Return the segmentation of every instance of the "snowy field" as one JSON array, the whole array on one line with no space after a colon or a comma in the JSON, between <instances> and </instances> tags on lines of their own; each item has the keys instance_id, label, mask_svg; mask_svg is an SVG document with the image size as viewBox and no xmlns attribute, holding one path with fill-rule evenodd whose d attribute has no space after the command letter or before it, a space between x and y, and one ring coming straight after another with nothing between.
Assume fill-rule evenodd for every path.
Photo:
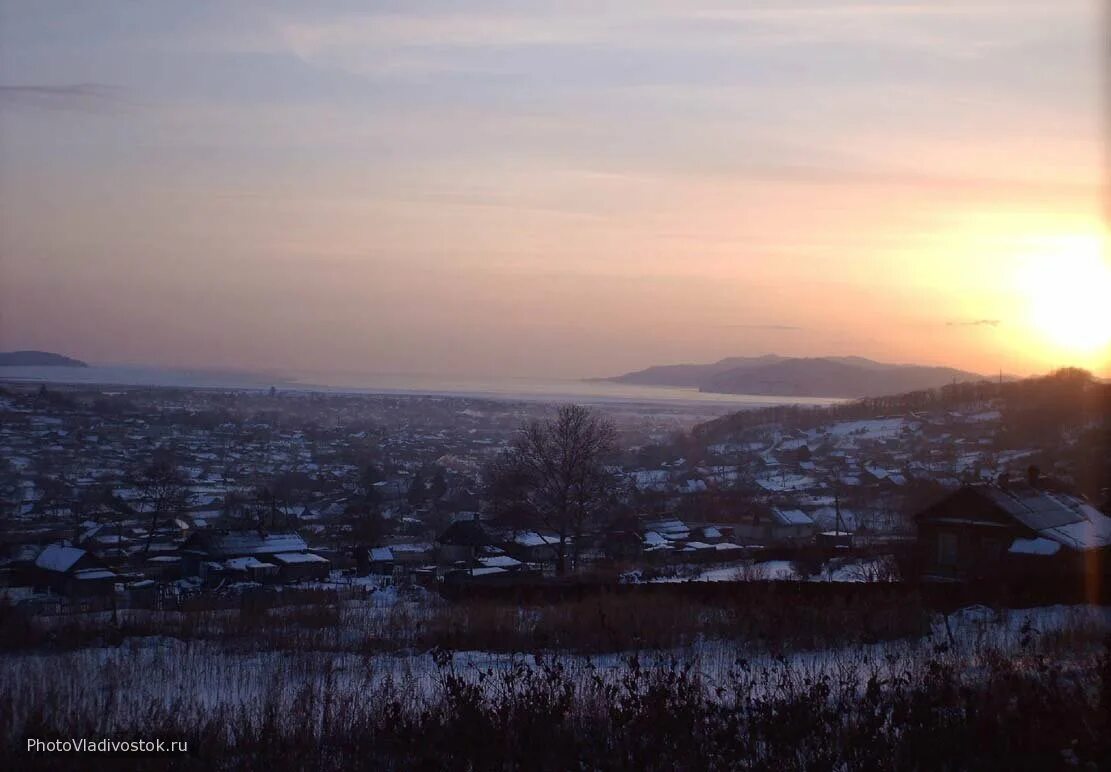
<instances>
[{"instance_id":1,"label":"snowy field","mask_svg":"<svg viewBox=\"0 0 1111 772\"><path fill-rule=\"evenodd\" d=\"M165 637L134 638L117 647L92 647L69 652L8 654L0 658L0 688L9 704L9 729L41 709L59 716L97 716L105 729L138 725L153 707L198 715L220 707L250 712L262 704L292 705L306 694L326 689L343 700L370 699L385 689L418 701L434 693L446 672L481 681L484 675L536 664L538 655L473 651L358 654L321 651L239 651L218 642L183 641ZM668 667L677 662L690 665L708 687L735 676L738 666L752 673L763 673L767 684L783 678L801 679L822 676L856 679L863 685L868 679L906 671L932 660L947 662L973 674L990 657L1033 658L1047 654L1074 670L1094 669L1101 639L1111 628L1111 607L1055 606L1025 610L998 611L976 606L933 621L931 633L923 638L782 654L761 653L728 640L702 640L683 648L589 656L544 654L543 661L556 662L577 683L619 679L635 653L643 667Z\"/></svg>"},{"instance_id":2,"label":"snowy field","mask_svg":"<svg viewBox=\"0 0 1111 772\"><path fill-rule=\"evenodd\" d=\"M807 433L813 440L827 435L837 439L853 438L857 440L876 441L895 438L909 428L917 428L917 422L908 422L906 418L898 417L839 422Z\"/></svg>"},{"instance_id":3,"label":"snowy field","mask_svg":"<svg viewBox=\"0 0 1111 772\"><path fill-rule=\"evenodd\" d=\"M708 567L688 566L676 566L657 573L636 571L625 574L621 579L628 583L665 583L763 581L857 582L894 581L897 575L892 558L884 555L875 558L835 560L828 561L817 574L805 577L800 574L794 562L788 560L746 561L728 565Z\"/></svg>"}]
</instances>

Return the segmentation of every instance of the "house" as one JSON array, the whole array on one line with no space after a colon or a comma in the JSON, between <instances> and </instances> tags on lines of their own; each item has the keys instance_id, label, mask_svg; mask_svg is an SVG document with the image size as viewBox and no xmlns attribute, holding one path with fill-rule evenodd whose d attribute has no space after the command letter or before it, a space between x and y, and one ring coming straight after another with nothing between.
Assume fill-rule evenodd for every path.
<instances>
[{"instance_id":1,"label":"house","mask_svg":"<svg viewBox=\"0 0 1111 772\"><path fill-rule=\"evenodd\" d=\"M1014 483L1001 480L999 484L968 484L915 515L923 578L930 580L967 581L992 578L1026 576L1060 577L1064 575L1083 576L1088 566L1111 546L1111 519L1083 499L1063 492L1044 490L1034 482Z\"/></svg>"},{"instance_id":2,"label":"house","mask_svg":"<svg viewBox=\"0 0 1111 772\"><path fill-rule=\"evenodd\" d=\"M366 576L371 574L391 576L394 572L395 560L392 550L388 547L368 547L361 544L355 551L355 556L358 576Z\"/></svg>"},{"instance_id":3,"label":"house","mask_svg":"<svg viewBox=\"0 0 1111 772\"><path fill-rule=\"evenodd\" d=\"M615 560L635 560L641 556L643 546L640 523L638 519L632 516L624 515L613 521L603 535L603 549L608 557Z\"/></svg>"},{"instance_id":4,"label":"house","mask_svg":"<svg viewBox=\"0 0 1111 772\"><path fill-rule=\"evenodd\" d=\"M399 543L390 545L389 549L395 564L411 568L424 565L434 560L436 549L433 544L426 542L410 542L408 543Z\"/></svg>"},{"instance_id":5,"label":"house","mask_svg":"<svg viewBox=\"0 0 1111 772\"><path fill-rule=\"evenodd\" d=\"M328 579L331 568L330 561L319 555L309 552L290 552L286 553L278 553L273 556L274 563L278 566L280 579L288 582L301 581L324 581Z\"/></svg>"},{"instance_id":6,"label":"house","mask_svg":"<svg viewBox=\"0 0 1111 772\"><path fill-rule=\"evenodd\" d=\"M69 597L90 597L110 595L114 592L117 575L106 567L102 561L84 549L60 544L48 545L36 558L33 566L34 586L46 588Z\"/></svg>"},{"instance_id":7,"label":"house","mask_svg":"<svg viewBox=\"0 0 1111 772\"><path fill-rule=\"evenodd\" d=\"M647 531L653 531L659 534L665 538L672 541L684 541L690 538L690 529L682 520L675 518L665 518L661 519L648 520L644 522L644 529Z\"/></svg>"},{"instance_id":8,"label":"house","mask_svg":"<svg viewBox=\"0 0 1111 772\"><path fill-rule=\"evenodd\" d=\"M293 532L267 533L263 531L221 531L209 529L193 533L180 548L183 575L195 575L204 578L211 563L222 564L232 572L246 574L252 578L273 578L280 574L279 565L293 565L292 559L280 564L276 559L276 555L308 554L308 545L301 536ZM314 555L307 561L318 565L313 571L322 571L319 561L329 562L324 558ZM258 567L258 563L267 563L272 569ZM296 575L305 569L294 569L289 575ZM244 562L241 558L253 558L256 563ZM239 561L233 564L228 563L233 560Z\"/></svg>"},{"instance_id":9,"label":"house","mask_svg":"<svg viewBox=\"0 0 1111 772\"><path fill-rule=\"evenodd\" d=\"M515 534L503 545L506 552L518 560L530 563L547 564L553 564L558 560L559 542L558 536L550 534L545 534L535 531L527 531ZM570 546L571 541L568 537L566 546L567 552L571 552Z\"/></svg>"},{"instance_id":10,"label":"house","mask_svg":"<svg viewBox=\"0 0 1111 772\"><path fill-rule=\"evenodd\" d=\"M767 545L785 545L806 543L812 541L816 530L816 524L810 516L797 509L788 509L757 507L734 527L735 536L751 543Z\"/></svg>"},{"instance_id":11,"label":"house","mask_svg":"<svg viewBox=\"0 0 1111 772\"><path fill-rule=\"evenodd\" d=\"M698 540L706 543L715 544L727 541L733 537L733 528L730 526L705 525L696 527L691 530L691 535Z\"/></svg>"},{"instance_id":12,"label":"house","mask_svg":"<svg viewBox=\"0 0 1111 772\"><path fill-rule=\"evenodd\" d=\"M436 561L442 565L450 565L460 562L473 563L480 548L494 545L495 541L476 518L458 520L446 528L436 540Z\"/></svg>"},{"instance_id":13,"label":"house","mask_svg":"<svg viewBox=\"0 0 1111 772\"><path fill-rule=\"evenodd\" d=\"M525 568L526 563L503 553L478 558L478 562L482 568L500 568L509 571L518 571Z\"/></svg>"},{"instance_id":14,"label":"house","mask_svg":"<svg viewBox=\"0 0 1111 772\"><path fill-rule=\"evenodd\" d=\"M279 567L273 563L262 561L254 557L239 557L226 560L223 565L229 575L242 579L259 582L276 579L279 573Z\"/></svg>"},{"instance_id":15,"label":"house","mask_svg":"<svg viewBox=\"0 0 1111 772\"><path fill-rule=\"evenodd\" d=\"M181 560L180 556L172 555L158 555L146 559L143 568L143 573L148 577L166 580L179 578Z\"/></svg>"}]
</instances>

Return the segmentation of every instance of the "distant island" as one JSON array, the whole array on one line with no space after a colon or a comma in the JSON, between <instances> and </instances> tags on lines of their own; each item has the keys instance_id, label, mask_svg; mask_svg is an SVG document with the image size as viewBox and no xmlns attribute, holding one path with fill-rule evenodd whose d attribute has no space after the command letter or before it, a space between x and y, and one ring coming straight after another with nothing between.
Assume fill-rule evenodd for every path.
<instances>
[{"instance_id":1,"label":"distant island","mask_svg":"<svg viewBox=\"0 0 1111 772\"><path fill-rule=\"evenodd\" d=\"M50 366L84 368L89 366L85 362L58 354L50 352L31 350L23 350L8 352L0 352L0 366L18 366L37 367Z\"/></svg>"},{"instance_id":2,"label":"distant island","mask_svg":"<svg viewBox=\"0 0 1111 772\"><path fill-rule=\"evenodd\" d=\"M700 392L776 396L861 398L940 387L949 383L984 380L983 375L946 367L886 364L860 357L833 357L799 358L766 355L754 357L731 357L707 364L662 365L599 380L629 384L682 388L697 388Z\"/></svg>"}]
</instances>

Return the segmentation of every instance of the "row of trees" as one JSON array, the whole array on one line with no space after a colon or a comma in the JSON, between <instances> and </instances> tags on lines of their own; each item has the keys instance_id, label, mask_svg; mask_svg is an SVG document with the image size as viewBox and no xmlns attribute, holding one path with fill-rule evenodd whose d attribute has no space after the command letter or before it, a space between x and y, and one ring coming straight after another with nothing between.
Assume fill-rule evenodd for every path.
<instances>
[{"instance_id":1,"label":"row of trees","mask_svg":"<svg viewBox=\"0 0 1111 772\"><path fill-rule=\"evenodd\" d=\"M869 419L883 416L936 409L949 410L1001 401L1007 417L1017 415L1018 431L1026 431L1025 421L1032 423L1031 434L1044 433L1045 427L1072 426L1094 416L1107 416L1111 410L1111 384L1097 382L1090 373L1078 368L1064 368L1045 376L1012 381L989 380L949 384L939 388L922 390L889 396L866 398L823 407L786 405L737 412L699 425L692 432L693 437L702 444L726 440L748 429L768 425L791 429L809 429L832 421ZM1044 418L1040 423L1036 419L1038 414Z\"/></svg>"}]
</instances>

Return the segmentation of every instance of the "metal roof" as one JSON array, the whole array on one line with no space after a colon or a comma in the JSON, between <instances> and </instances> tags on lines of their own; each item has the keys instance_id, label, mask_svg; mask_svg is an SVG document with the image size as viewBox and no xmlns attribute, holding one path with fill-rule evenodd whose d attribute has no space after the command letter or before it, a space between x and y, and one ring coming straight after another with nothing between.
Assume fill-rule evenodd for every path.
<instances>
[{"instance_id":1,"label":"metal roof","mask_svg":"<svg viewBox=\"0 0 1111 772\"><path fill-rule=\"evenodd\" d=\"M1076 509L1082 502L1066 496L1058 495L1033 488L1007 489L992 486L982 489L988 498L1008 514L1036 532L1082 522L1086 519Z\"/></svg>"},{"instance_id":2,"label":"metal roof","mask_svg":"<svg viewBox=\"0 0 1111 772\"><path fill-rule=\"evenodd\" d=\"M215 558L227 558L257 555L272 555L277 553L300 552L307 550L307 544L301 536L293 532L265 534L252 531L234 531L222 534L198 534L208 556Z\"/></svg>"},{"instance_id":3,"label":"metal roof","mask_svg":"<svg viewBox=\"0 0 1111 772\"><path fill-rule=\"evenodd\" d=\"M48 546L40 553L35 562L36 567L45 570L63 573L68 571L82 558L86 555L86 550L63 545L54 544Z\"/></svg>"},{"instance_id":4,"label":"metal roof","mask_svg":"<svg viewBox=\"0 0 1111 772\"><path fill-rule=\"evenodd\" d=\"M814 525L814 520L800 510L796 509L785 510L779 509L772 509L772 516L782 525L809 526Z\"/></svg>"}]
</instances>

